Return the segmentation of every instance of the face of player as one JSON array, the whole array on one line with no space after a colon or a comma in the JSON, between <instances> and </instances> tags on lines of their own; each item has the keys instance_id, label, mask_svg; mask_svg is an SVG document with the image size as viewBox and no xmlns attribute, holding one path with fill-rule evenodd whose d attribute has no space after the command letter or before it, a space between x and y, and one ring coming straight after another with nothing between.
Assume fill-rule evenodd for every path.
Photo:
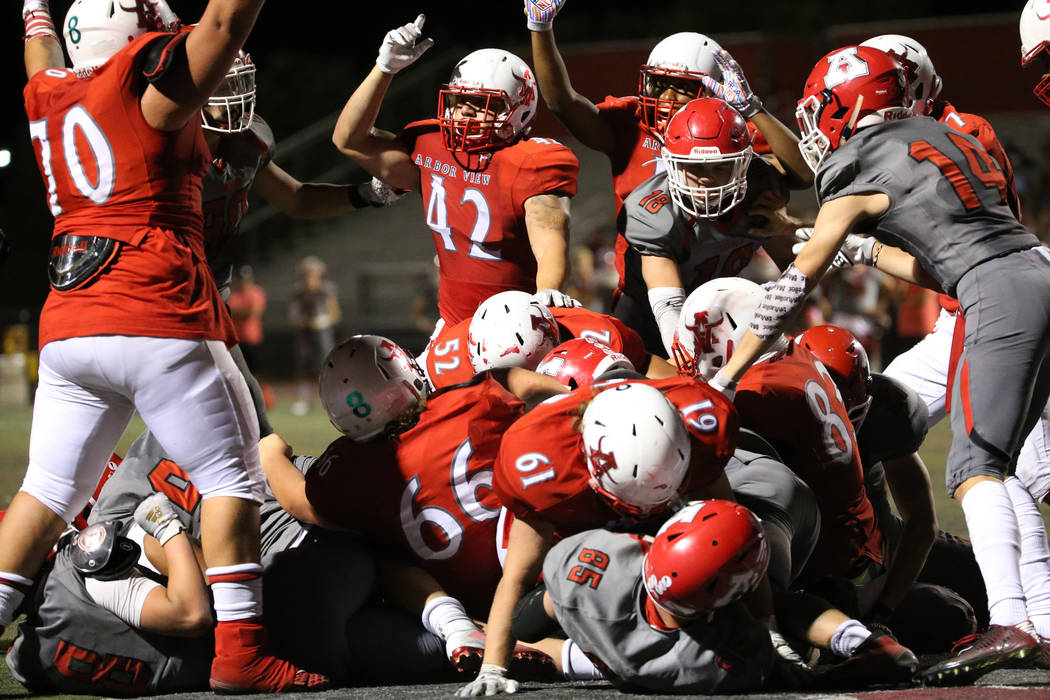
<instances>
[{"instance_id":1,"label":"face of player","mask_svg":"<svg viewBox=\"0 0 1050 700\"><path fill-rule=\"evenodd\" d=\"M499 98L490 98L483 95L451 95L449 99L453 120L471 120L480 121L487 124L495 122L499 114L506 111L505 101Z\"/></svg>"},{"instance_id":2,"label":"face of player","mask_svg":"<svg viewBox=\"0 0 1050 700\"><path fill-rule=\"evenodd\" d=\"M698 80L690 78L678 78L666 76L652 76L647 83L647 92L650 97L671 101L683 105L699 96L703 96L704 90Z\"/></svg>"},{"instance_id":3,"label":"face of player","mask_svg":"<svg viewBox=\"0 0 1050 700\"><path fill-rule=\"evenodd\" d=\"M686 182L690 187L702 187L706 188L719 187L729 184L733 177L734 171L734 162L718 162L716 163L699 163L683 165L683 171Z\"/></svg>"}]
</instances>

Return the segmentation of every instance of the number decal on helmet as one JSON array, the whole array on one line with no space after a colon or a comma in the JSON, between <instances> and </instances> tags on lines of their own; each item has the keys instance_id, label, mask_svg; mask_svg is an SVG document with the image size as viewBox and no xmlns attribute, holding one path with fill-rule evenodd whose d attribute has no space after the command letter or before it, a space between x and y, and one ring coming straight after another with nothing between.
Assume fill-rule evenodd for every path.
<instances>
[{"instance_id":1,"label":"number decal on helmet","mask_svg":"<svg viewBox=\"0 0 1050 700\"><path fill-rule=\"evenodd\" d=\"M362 394L355 391L348 395L346 399L346 403L353 411L354 415L360 418L364 418L371 414L372 410L370 404L364 402Z\"/></svg>"},{"instance_id":2,"label":"number decal on helmet","mask_svg":"<svg viewBox=\"0 0 1050 700\"><path fill-rule=\"evenodd\" d=\"M69 38L72 43L77 44L79 43L82 37L82 33L77 29L78 21L78 17L74 15L69 18L67 25L69 32Z\"/></svg>"},{"instance_id":3,"label":"number decal on helmet","mask_svg":"<svg viewBox=\"0 0 1050 700\"><path fill-rule=\"evenodd\" d=\"M827 57L829 66L824 79L825 88L833 88L855 78L861 77L869 74L870 70L867 62L856 54L856 47L850 47Z\"/></svg>"}]
</instances>

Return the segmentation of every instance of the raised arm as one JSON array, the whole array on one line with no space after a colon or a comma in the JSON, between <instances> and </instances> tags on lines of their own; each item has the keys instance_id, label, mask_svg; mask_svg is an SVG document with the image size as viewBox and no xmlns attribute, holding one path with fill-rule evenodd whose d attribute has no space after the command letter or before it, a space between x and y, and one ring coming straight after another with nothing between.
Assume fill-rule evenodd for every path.
<instances>
[{"instance_id":1,"label":"raised arm","mask_svg":"<svg viewBox=\"0 0 1050 700\"><path fill-rule=\"evenodd\" d=\"M433 45L433 39L421 39L425 17L421 14L413 22L394 29L386 34L374 67L350 97L343 109L334 128L332 139L335 146L371 174L392 186L401 189L414 189L418 187L419 170L412 162L409 151L393 134L373 127L383 100L395 74L413 63Z\"/></svg>"},{"instance_id":2,"label":"raised arm","mask_svg":"<svg viewBox=\"0 0 1050 700\"><path fill-rule=\"evenodd\" d=\"M538 0L526 0L525 6L531 38L534 68L540 93L548 107L575 137L588 147L607 154L612 153L616 146L614 133L591 101L574 90L566 67L555 42L552 26L554 17L566 1L542 2Z\"/></svg>"},{"instance_id":3,"label":"raised arm","mask_svg":"<svg viewBox=\"0 0 1050 700\"><path fill-rule=\"evenodd\" d=\"M64 68L65 61L61 45L52 20L48 0L25 0L22 13L25 30L24 58L27 78L33 77L37 72L50 68Z\"/></svg>"},{"instance_id":4,"label":"raised arm","mask_svg":"<svg viewBox=\"0 0 1050 700\"><path fill-rule=\"evenodd\" d=\"M570 221L570 197L550 194L532 196L524 202L525 224L530 245L537 263L536 283L537 291L562 288L569 271L569 252L568 248Z\"/></svg>"},{"instance_id":5,"label":"raised arm","mask_svg":"<svg viewBox=\"0 0 1050 700\"><path fill-rule=\"evenodd\" d=\"M172 64L161 77L147 87L140 101L143 116L150 125L158 130L173 131L181 128L192 119L199 119L199 111L222 81L249 34L265 0L210 0L201 18L172 58Z\"/></svg>"},{"instance_id":6,"label":"raised arm","mask_svg":"<svg viewBox=\"0 0 1050 700\"><path fill-rule=\"evenodd\" d=\"M335 216L363 208L384 206L398 199L402 194L377 179L372 179L364 183L347 185L341 184L302 182L272 161L258 173L252 189L288 216L303 219L317 219Z\"/></svg>"}]
</instances>

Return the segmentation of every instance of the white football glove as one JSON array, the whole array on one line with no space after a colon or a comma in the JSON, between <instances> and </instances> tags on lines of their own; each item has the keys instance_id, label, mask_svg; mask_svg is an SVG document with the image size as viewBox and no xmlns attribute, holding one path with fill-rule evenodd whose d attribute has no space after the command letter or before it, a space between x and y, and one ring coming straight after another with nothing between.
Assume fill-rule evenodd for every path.
<instances>
[{"instance_id":1,"label":"white football glove","mask_svg":"<svg viewBox=\"0 0 1050 700\"><path fill-rule=\"evenodd\" d=\"M845 240L833 259L831 264L833 268L845 269L857 264L872 265L872 254L876 239L872 237L860 236L848 233ZM813 227L796 228L795 236L800 242L793 245L792 252L796 257L813 233Z\"/></svg>"},{"instance_id":2,"label":"white football glove","mask_svg":"<svg viewBox=\"0 0 1050 700\"><path fill-rule=\"evenodd\" d=\"M421 39L423 26L425 19L424 15L420 14L415 21L389 31L386 35L380 48L376 64L382 72L393 75L413 63L435 43L431 38Z\"/></svg>"},{"instance_id":3,"label":"white football glove","mask_svg":"<svg viewBox=\"0 0 1050 700\"><path fill-rule=\"evenodd\" d=\"M554 19L567 0L524 0L524 7L527 20L527 28L531 31L545 31L551 29Z\"/></svg>"},{"instance_id":4,"label":"white football glove","mask_svg":"<svg viewBox=\"0 0 1050 700\"><path fill-rule=\"evenodd\" d=\"M460 697L469 697L490 696L502 693L512 694L517 692L519 683L515 680L506 677L507 670L503 667L491 664L482 664L477 678L457 691L456 695Z\"/></svg>"},{"instance_id":5,"label":"white football glove","mask_svg":"<svg viewBox=\"0 0 1050 700\"><path fill-rule=\"evenodd\" d=\"M734 400L738 382L728 379L719 371L708 383L709 386L727 397L730 401Z\"/></svg>"},{"instance_id":6,"label":"white football glove","mask_svg":"<svg viewBox=\"0 0 1050 700\"><path fill-rule=\"evenodd\" d=\"M537 292L535 296L543 305L548 306L567 308L582 307L582 303L570 296L556 289L548 288Z\"/></svg>"},{"instance_id":7,"label":"white football glove","mask_svg":"<svg viewBox=\"0 0 1050 700\"><path fill-rule=\"evenodd\" d=\"M174 505L165 494L157 492L143 500L136 509L134 515L135 522L148 534L152 535L163 546L173 537L186 530Z\"/></svg>"},{"instance_id":8,"label":"white football glove","mask_svg":"<svg viewBox=\"0 0 1050 700\"><path fill-rule=\"evenodd\" d=\"M714 95L728 103L748 120L763 109L762 103L749 86L742 70L736 60L724 49L718 49L713 55L722 72L722 83L706 75L701 76L702 85Z\"/></svg>"}]
</instances>

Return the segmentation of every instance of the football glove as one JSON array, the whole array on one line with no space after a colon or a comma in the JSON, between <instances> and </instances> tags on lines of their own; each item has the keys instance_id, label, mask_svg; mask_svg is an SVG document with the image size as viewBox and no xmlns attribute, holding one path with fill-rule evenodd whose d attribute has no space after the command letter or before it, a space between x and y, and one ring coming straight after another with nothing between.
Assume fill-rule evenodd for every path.
<instances>
[{"instance_id":1,"label":"football glove","mask_svg":"<svg viewBox=\"0 0 1050 700\"><path fill-rule=\"evenodd\" d=\"M517 692L519 683L506 677L507 670L503 667L491 664L483 664L476 679L458 690L456 695L460 697L470 697L489 696L504 693L512 694Z\"/></svg>"},{"instance_id":2,"label":"football glove","mask_svg":"<svg viewBox=\"0 0 1050 700\"><path fill-rule=\"evenodd\" d=\"M722 83L706 75L701 75L701 80L704 87L715 96L725 101L745 117L749 119L763 109L762 103L749 86L741 68L734 58L724 49L719 49L714 52L714 57L722 72Z\"/></svg>"},{"instance_id":3,"label":"football glove","mask_svg":"<svg viewBox=\"0 0 1050 700\"><path fill-rule=\"evenodd\" d=\"M380 48L376 64L382 72L393 75L413 63L435 43L431 38L421 39L425 16L421 13L415 21L389 31L386 35Z\"/></svg>"},{"instance_id":4,"label":"football glove","mask_svg":"<svg viewBox=\"0 0 1050 700\"><path fill-rule=\"evenodd\" d=\"M582 307L581 302L566 294L556 289L548 288L537 292L535 296L543 305L548 306L567 308L578 307Z\"/></svg>"},{"instance_id":5,"label":"football glove","mask_svg":"<svg viewBox=\"0 0 1050 700\"><path fill-rule=\"evenodd\" d=\"M847 234L846 238L839 251L832 260L831 267L842 269L851 267L856 264L872 265L872 254L876 239L872 237L859 236L854 234ZM792 253L797 256L806 243L812 237L813 227L796 228L795 236L800 242L792 246Z\"/></svg>"},{"instance_id":6,"label":"football glove","mask_svg":"<svg viewBox=\"0 0 1050 700\"><path fill-rule=\"evenodd\" d=\"M134 515L135 522L148 534L152 535L163 546L173 537L186 530L174 505L165 494L157 492L143 500L136 509Z\"/></svg>"},{"instance_id":7,"label":"football glove","mask_svg":"<svg viewBox=\"0 0 1050 700\"><path fill-rule=\"evenodd\" d=\"M524 7L527 20L527 28L531 31L544 31L551 30L554 19L567 0L524 0Z\"/></svg>"}]
</instances>

